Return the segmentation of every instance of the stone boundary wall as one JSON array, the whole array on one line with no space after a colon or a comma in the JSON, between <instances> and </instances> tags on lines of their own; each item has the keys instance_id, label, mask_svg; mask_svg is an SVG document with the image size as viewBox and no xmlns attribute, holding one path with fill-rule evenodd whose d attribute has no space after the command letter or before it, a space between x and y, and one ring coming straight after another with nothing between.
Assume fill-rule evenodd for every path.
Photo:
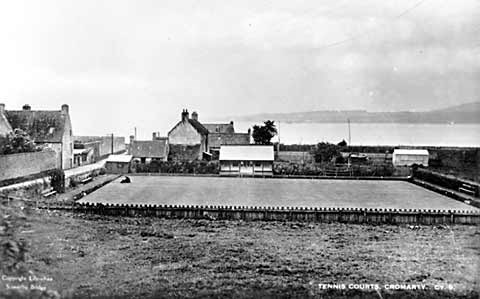
<instances>
[{"instance_id":1,"label":"stone boundary wall","mask_svg":"<svg viewBox=\"0 0 480 299\"><path fill-rule=\"evenodd\" d=\"M457 191L465 184L466 184L474 188L475 192L475 197L480 197L480 183L472 181L459 178L452 175L448 175L425 169L420 168L413 171L413 177L422 180L435 184L439 186L451 189Z\"/></svg>"},{"instance_id":2,"label":"stone boundary wall","mask_svg":"<svg viewBox=\"0 0 480 299\"><path fill-rule=\"evenodd\" d=\"M4 155L0 155L0 181L23 177L30 175L57 168L59 166L57 163L57 157L55 152L51 150L43 150L45 151L23 153Z\"/></svg>"},{"instance_id":3,"label":"stone boundary wall","mask_svg":"<svg viewBox=\"0 0 480 299\"><path fill-rule=\"evenodd\" d=\"M426 225L457 224L480 225L480 212L476 211L442 210L371 209L327 208L274 207L217 206L151 205L121 205L78 203L71 207L48 207L60 209L70 209L78 213L95 214L109 216L144 217L179 218L220 220L273 221L335 222L365 224L409 224Z\"/></svg>"}]
</instances>

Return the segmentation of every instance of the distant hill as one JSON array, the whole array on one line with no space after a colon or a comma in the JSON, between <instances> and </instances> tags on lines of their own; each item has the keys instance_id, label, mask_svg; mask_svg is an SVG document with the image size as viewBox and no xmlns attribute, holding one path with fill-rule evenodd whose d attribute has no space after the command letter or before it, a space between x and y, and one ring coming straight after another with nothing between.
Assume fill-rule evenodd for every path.
<instances>
[{"instance_id":1,"label":"distant hill","mask_svg":"<svg viewBox=\"0 0 480 299\"><path fill-rule=\"evenodd\" d=\"M236 117L235 119L242 121L261 121L269 119L289 123L345 123L349 118L352 123L480 123L480 102L474 102L450 107L442 109L420 112L400 111L402 112L369 112L365 110L318 111L304 112L280 113L266 113Z\"/></svg>"}]
</instances>

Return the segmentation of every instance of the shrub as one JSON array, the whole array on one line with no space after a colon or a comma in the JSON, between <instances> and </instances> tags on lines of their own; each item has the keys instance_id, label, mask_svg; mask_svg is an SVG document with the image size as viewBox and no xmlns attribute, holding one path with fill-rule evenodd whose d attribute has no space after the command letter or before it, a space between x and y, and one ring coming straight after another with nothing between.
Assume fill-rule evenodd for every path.
<instances>
[{"instance_id":1,"label":"shrub","mask_svg":"<svg viewBox=\"0 0 480 299\"><path fill-rule=\"evenodd\" d=\"M77 180L73 178L70 179L69 187L72 188L76 188L78 185L79 184Z\"/></svg>"},{"instance_id":2,"label":"shrub","mask_svg":"<svg viewBox=\"0 0 480 299\"><path fill-rule=\"evenodd\" d=\"M314 158L316 163L325 162L329 162L338 157L341 156L340 151L340 147L337 145L329 143L321 142L322 143L318 143L314 150L313 149L312 154Z\"/></svg>"},{"instance_id":3,"label":"shrub","mask_svg":"<svg viewBox=\"0 0 480 299\"><path fill-rule=\"evenodd\" d=\"M58 169L54 169L47 172L47 173L50 178L50 183L52 188L59 193L64 193L65 191L65 175L63 170Z\"/></svg>"},{"instance_id":4,"label":"shrub","mask_svg":"<svg viewBox=\"0 0 480 299\"><path fill-rule=\"evenodd\" d=\"M153 161L147 164L138 163L134 165L135 169L137 173L172 173L195 174L219 174L219 165L218 161Z\"/></svg>"}]
</instances>

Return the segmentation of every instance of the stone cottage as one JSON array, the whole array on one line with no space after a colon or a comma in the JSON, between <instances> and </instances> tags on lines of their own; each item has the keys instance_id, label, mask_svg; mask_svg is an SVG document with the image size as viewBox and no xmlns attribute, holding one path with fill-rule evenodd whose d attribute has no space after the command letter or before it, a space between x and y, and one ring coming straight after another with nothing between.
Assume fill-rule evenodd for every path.
<instances>
[{"instance_id":1,"label":"stone cottage","mask_svg":"<svg viewBox=\"0 0 480 299\"><path fill-rule=\"evenodd\" d=\"M208 149L208 131L198 120L196 113L192 113L192 118L190 118L188 110L184 109L181 114L181 120L168 132L169 156L171 160L201 160Z\"/></svg>"},{"instance_id":2,"label":"stone cottage","mask_svg":"<svg viewBox=\"0 0 480 299\"><path fill-rule=\"evenodd\" d=\"M129 147L129 152L133 157L134 161L138 161L141 163L148 163L152 161L167 161L169 150L168 137L163 137L157 136L157 133L153 133L152 140L134 140L133 136L131 136Z\"/></svg>"},{"instance_id":3,"label":"stone cottage","mask_svg":"<svg viewBox=\"0 0 480 299\"><path fill-rule=\"evenodd\" d=\"M20 129L26 132L36 144L51 148L56 152L58 162L57 165L61 165L61 169L68 169L73 167L73 144L72 127L69 112L69 106L65 104L61 106L61 110L50 111L40 110L31 110L30 104L24 105L22 110L6 110L4 104L0 104L0 129L2 132L10 130ZM6 119L7 125L4 124Z\"/></svg>"},{"instance_id":4,"label":"stone cottage","mask_svg":"<svg viewBox=\"0 0 480 299\"><path fill-rule=\"evenodd\" d=\"M220 147L222 145L246 145L250 144L251 135L250 130L246 133L236 133L234 129L234 125L233 121L226 123L200 123L197 111L193 112L190 119L188 110L183 110L182 115L182 120L169 132L168 137L170 148L170 158L174 160L190 160L206 158L212 159L218 159Z\"/></svg>"}]
</instances>

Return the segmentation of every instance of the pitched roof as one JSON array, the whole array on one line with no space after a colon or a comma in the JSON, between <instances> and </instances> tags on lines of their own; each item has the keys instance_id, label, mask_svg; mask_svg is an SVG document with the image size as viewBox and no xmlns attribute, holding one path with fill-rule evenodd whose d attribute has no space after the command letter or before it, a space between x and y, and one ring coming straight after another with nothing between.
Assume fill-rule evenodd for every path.
<instances>
[{"instance_id":1,"label":"pitched roof","mask_svg":"<svg viewBox=\"0 0 480 299\"><path fill-rule=\"evenodd\" d=\"M239 146L231 145L220 146L220 152L219 161L241 161L243 160L248 161L274 161L274 149L272 145L237 145Z\"/></svg>"},{"instance_id":2,"label":"pitched roof","mask_svg":"<svg viewBox=\"0 0 480 299\"><path fill-rule=\"evenodd\" d=\"M189 123L201 134L206 135L208 135L209 132L207 128L206 128L198 121L194 119L188 119Z\"/></svg>"},{"instance_id":3,"label":"pitched roof","mask_svg":"<svg viewBox=\"0 0 480 299\"><path fill-rule=\"evenodd\" d=\"M121 154L119 155L109 155L106 161L107 162L114 162L127 163L131 162L132 158L133 158L132 155L125 155Z\"/></svg>"},{"instance_id":4,"label":"pitched roof","mask_svg":"<svg viewBox=\"0 0 480 299\"><path fill-rule=\"evenodd\" d=\"M232 123L211 123L205 124L204 122L203 126L210 132L208 133L234 133L234 127Z\"/></svg>"},{"instance_id":5,"label":"pitched roof","mask_svg":"<svg viewBox=\"0 0 480 299\"><path fill-rule=\"evenodd\" d=\"M62 138L64 133L66 117L61 111L42 111L24 110L18 111L6 110L5 113L8 120L13 130L18 128L26 131L35 142L54 142L52 143L62 142Z\"/></svg>"},{"instance_id":6,"label":"pitched roof","mask_svg":"<svg viewBox=\"0 0 480 299\"><path fill-rule=\"evenodd\" d=\"M394 149L393 155L424 155L428 156L429 154L428 150L420 149Z\"/></svg>"},{"instance_id":7,"label":"pitched roof","mask_svg":"<svg viewBox=\"0 0 480 299\"><path fill-rule=\"evenodd\" d=\"M74 147L73 152L74 155L87 154L91 151L92 151L92 148L91 148L75 149Z\"/></svg>"},{"instance_id":8,"label":"pitched roof","mask_svg":"<svg viewBox=\"0 0 480 299\"><path fill-rule=\"evenodd\" d=\"M159 158L162 158L168 155L167 149L168 149L167 139L165 138L158 139L149 141L135 141L130 145L131 153L134 157Z\"/></svg>"},{"instance_id":9,"label":"pitched roof","mask_svg":"<svg viewBox=\"0 0 480 299\"><path fill-rule=\"evenodd\" d=\"M219 147L222 145L237 145L244 144L246 145L250 144L250 134L248 133L209 133L208 138L208 143L209 147Z\"/></svg>"}]
</instances>

